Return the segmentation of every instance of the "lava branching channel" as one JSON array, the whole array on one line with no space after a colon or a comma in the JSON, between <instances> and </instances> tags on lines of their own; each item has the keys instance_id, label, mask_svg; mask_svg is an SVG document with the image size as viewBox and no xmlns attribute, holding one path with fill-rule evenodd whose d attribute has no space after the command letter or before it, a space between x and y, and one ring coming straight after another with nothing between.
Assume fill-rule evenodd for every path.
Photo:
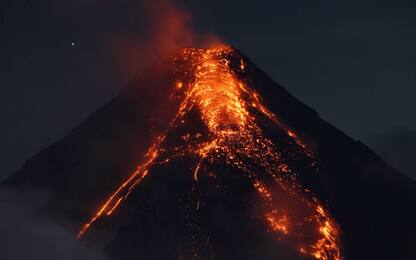
<instances>
[{"instance_id":1,"label":"lava branching channel","mask_svg":"<svg viewBox=\"0 0 416 260\"><path fill-rule=\"evenodd\" d=\"M265 136L263 129L258 122L260 117L282 130L286 135L313 164L313 155L295 132L291 130L274 114L264 106L258 93L236 74L243 75L247 65L240 57L238 64L231 64L230 57L236 57L235 50L229 47L220 47L207 49L184 49L175 61L179 76L173 95L181 100L177 113L171 121L167 132L157 136L145 155L144 161L140 164L127 180L120 185L118 189L111 194L96 213L79 229L78 238L82 237L99 218L111 216L120 205L151 171L152 166L168 162L173 159L185 156L196 158L196 163L190 171L190 178L197 182L201 174L208 174L208 166L215 164L224 164L237 170L248 180L262 207L259 217L264 223L265 231L276 235L276 238L288 240L300 256L311 257L318 259L341 259L338 238L338 226L325 207L310 190L301 186L295 171L285 160L277 144ZM185 144L174 148L164 146L169 131L183 124L185 116L195 110L208 131L208 136L203 136L199 133L189 133L182 136ZM279 203L283 200L275 196L273 191L276 187L284 191L286 203Z\"/></svg>"}]
</instances>

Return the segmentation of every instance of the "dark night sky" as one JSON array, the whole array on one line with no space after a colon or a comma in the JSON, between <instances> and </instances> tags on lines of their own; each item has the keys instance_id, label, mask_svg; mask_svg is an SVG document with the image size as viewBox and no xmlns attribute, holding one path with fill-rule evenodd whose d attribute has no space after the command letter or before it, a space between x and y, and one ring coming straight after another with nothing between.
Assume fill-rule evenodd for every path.
<instances>
[{"instance_id":1,"label":"dark night sky","mask_svg":"<svg viewBox=\"0 0 416 260\"><path fill-rule=\"evenodd\" d=\"M215 34L224 41L237 47L298 98L318 111L322 117L353 137L368 144L393 165L416 178L416 168L412 162L414 155L412 148L416 145L416 104L414 100L416 93L416 2L403 0L389 1L350 0L346 1L327 0L317 1L306 0L288 1L226 1L212 0L199 3L189 0L179 4L191 13L196 34ZM1 25L0 52L0 113L2 120L0 131L0 179L10 175L27 159L43 148L58 140L85 119L88 115L111 99L119 89L135 76L150 62L149 58L136 55L129 62L119 57L125 49L123 43L142 42L151 34L153 24L163 18L163 12L148 13L147 4L136 0L74 0L70 1L22 0L2 0L0 4Z\"/></svg>"}]
</instances>

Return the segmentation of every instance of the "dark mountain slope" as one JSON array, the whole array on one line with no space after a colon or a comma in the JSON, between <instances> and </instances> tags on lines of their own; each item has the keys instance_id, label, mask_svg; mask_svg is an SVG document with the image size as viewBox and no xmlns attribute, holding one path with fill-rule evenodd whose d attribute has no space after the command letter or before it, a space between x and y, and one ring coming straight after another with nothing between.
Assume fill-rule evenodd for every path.
<instances>
[{"instance_id":1,"label":"dark mountain slope","mask_svg":"<svg viewBox=\"0 0 416 260\"><path fill-rule=\"evenodd\" d=\"M296 133L314 155L316 166L309 168L307 156L299 153L281 129L269 127L266 122L263 127L273 141L285 149L282 153L291 167L295 169L303 186L310 188L325 205L340 227L342 255L347 259L414 259L416 255L413 247L416 243L416 183L393 169L363 144L352 139L319 117L316 112L295 98L282 87L276 83L240 52L234 49L229 62L236 75L259 93L265 106ZM216 181L204 175L198 183L199 193L190 193L194 186L191 177L180 173L188 172L196 158L179 158L168 165L156 165L150 171L155 174L148 176L110 220L100 220L95 231L85 237L93 244L104 246L117 259L140 257L149 258L187 258L194 253L193 244L202 245L198 253L201 258L210 255L219 258L267 259L280 257L295 258L300 256L287 249L284 243L275 243L272 235L249 224L258 220L241 218L242 215L252 215L252 208L248 208L244 201L253 200L247 179L234 174L237 170L218 163L209 168L221 176L221 187L227 187L226 193L214 189ZM184 76L177 69L177 53L173 56L153 65L109 103L94 113L82 124L58 142L42 151L23 165L19 171L4 182L4 186L22 189L43 188L50 191L51 199L42 213L74 230L74 237L78 228L96 212L105 199L133 172L156 136L169 128L169 122L177 111L178 101L170 98L179 78ZM197 115L190 113L189 122L169 134L166 142L178 143L183 130L206 132ZM198 222L191 210L201 195L205 193L205 203L198 215ZM243 72L234 68L239 65L240 59L245 63ZM196 229L200 235L195 239L191 238ZM296 158L290 159L294 153Z\"/></svg>"}]
</instances>

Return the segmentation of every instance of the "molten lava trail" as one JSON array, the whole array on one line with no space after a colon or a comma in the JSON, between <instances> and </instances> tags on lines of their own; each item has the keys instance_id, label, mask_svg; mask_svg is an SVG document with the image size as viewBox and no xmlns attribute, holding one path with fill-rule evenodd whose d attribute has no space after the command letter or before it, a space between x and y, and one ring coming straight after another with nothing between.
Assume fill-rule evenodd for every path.
<instances>
[{"instance_id":1,"label":"molten lava trail","mask_svg":"<svg viewBox=\"0 0 416 260\"><path fill-rule=\"evenodd\" d=\"M263 131L258 122L260 115L286 133L288 137L296 144L306 157L313 159L313 155L299 137L264 106L258 93L237 77L235 71L244 72L246 65L242 58L238 67L231 67L228 57L236 51L228 47L206 49L184 49L180 58L186 62L177 68L182 71L186 70L192 77L179 82L174 94L182 98L178 111L170 123L168 132L158 136L148 150L143 161L132 174L116 191L112 193L90 220L81 227L77 237L81 238L98 219L112 214L149 173L153 165L168 161L189 154L197 159L197 163L193 168L191 176L197 183L200 174L205 173L208 166L217 163L222 163L239 170L249 181L263 207L261 215L267 231L279 237L283 236L288 242L302 256L320 259L342 259L338 243L338 226L315 195L303 188L300 184L293 169L284 161L277 145L270 139L265 137ZM164 142L169 131L183 122L186 115L193 110L197 110L210 135L202 141L201 134L190 137L190 133L182 138L190 144L172 149L162 149ZM280 199L272 192L277 188L285 192L285 199L300 208L302 212L288 206L280 205ZM201 206L198 200L197 207Z\"/></svg>"}]
</instances>

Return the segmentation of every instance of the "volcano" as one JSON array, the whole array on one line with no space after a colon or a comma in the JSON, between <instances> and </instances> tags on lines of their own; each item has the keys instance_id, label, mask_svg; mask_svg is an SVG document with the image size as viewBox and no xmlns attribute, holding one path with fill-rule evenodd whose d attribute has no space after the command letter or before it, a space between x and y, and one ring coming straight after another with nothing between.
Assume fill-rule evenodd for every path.
<instances>
[{"instance_id":1,"label":"volcano","mask_svg":"<svg viewBox=\"0 0 416 260\"><path fill-rule=\"evenodd\" d=\"M40 213L74 231L74 236L88 246L104 248L114 259L368 259L406 259L415 258L416 183L389 166L363 144L352 139L321 119L315 111L300 102L263 72L237 49L227 46L203 49L189 48L181 50L154 64L105 106L94 113L82 124L66 136L31 159L16 173L4 182L3 186L24 189L40 188L50 191L51 199Z\"/></svg>"}]
</instances>

